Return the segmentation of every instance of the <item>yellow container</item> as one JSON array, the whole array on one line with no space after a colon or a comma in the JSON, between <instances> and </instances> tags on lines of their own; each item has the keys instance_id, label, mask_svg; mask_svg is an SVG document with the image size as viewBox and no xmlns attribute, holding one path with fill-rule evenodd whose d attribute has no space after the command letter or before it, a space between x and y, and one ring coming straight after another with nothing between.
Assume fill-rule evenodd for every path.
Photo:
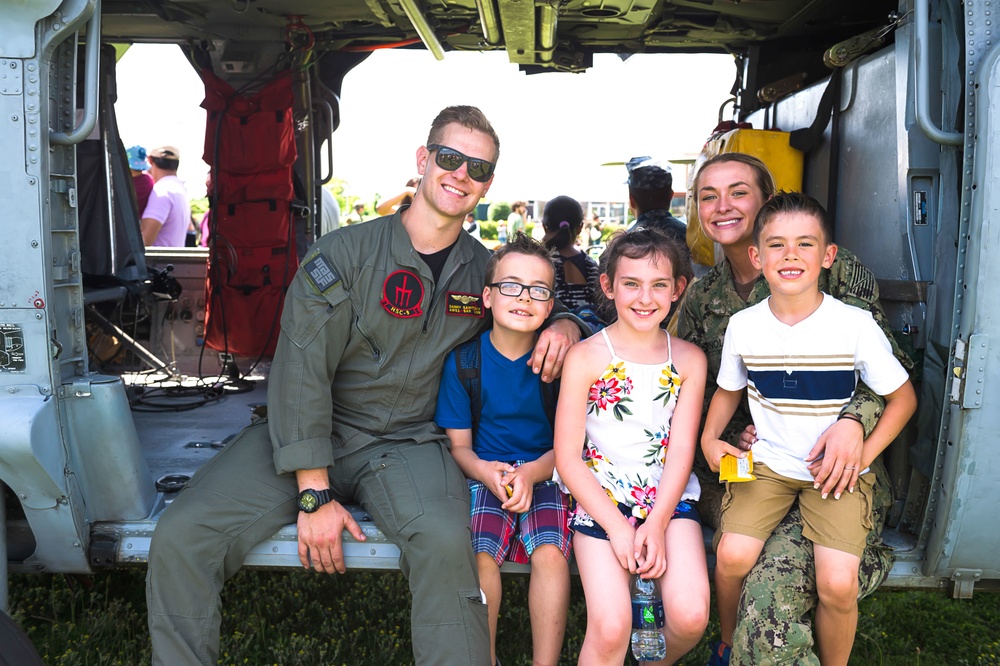
<instances>
[{"instance_id":1,"label":"yellow container","mask_svg":"<svg viewBox=\"0 0 1000 666\"><path fill-rule=\"evenodd\" d=\"M716 262L714 243L706 237L698 220L697 196L692 190L694 176L707 159L721 153L743 152L754 156L763 161L774 177L778 190L802 191L803 154L789 145L789 133L769 130L736 129L709 139L696 161L688 183L687 212L687 241L695 262L704 266L713 266Z\"/></svg>"}]
</instances>

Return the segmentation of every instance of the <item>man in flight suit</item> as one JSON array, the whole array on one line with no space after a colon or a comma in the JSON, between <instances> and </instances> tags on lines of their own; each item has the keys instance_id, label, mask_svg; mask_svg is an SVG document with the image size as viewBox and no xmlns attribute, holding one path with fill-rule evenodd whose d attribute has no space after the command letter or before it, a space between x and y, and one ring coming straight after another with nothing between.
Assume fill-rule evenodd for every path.
<instances>
[{"instance_id":1,"label":"man in flight suit","mask_svg":"<svg viewBox=\"0 0 1000 666\"><path fill-rule=\"evenodd\" d=\"M224 582L237 572L250 548L296 520L302 565L329 573L345 571L341 540L343 529L362 542L365 535L341 502L358 502L401 551L400 568L408 577L413 595L411 628L415 663L487 666L491 660L486 607L482 601L470 539L468 485L447 449L447 438L433 423L436 391L447 352L482 328L485 314L481 298L488 250L463 230L462 221L488 191L500 144L488 120L473 106L446 107L433 122L426 146L417 149L417 170L423 177L411 206L363 225L344 227L319 239L308 253L288 292L269 382L269 420L249 426L197 474L160 518L150 549L147 596L154 665L215 664L219 654L220 594ZM540 338L531 362L546 380L558 375L567 347L580 336L573 321L556 321Z\"/></svg>"}]
</instances>

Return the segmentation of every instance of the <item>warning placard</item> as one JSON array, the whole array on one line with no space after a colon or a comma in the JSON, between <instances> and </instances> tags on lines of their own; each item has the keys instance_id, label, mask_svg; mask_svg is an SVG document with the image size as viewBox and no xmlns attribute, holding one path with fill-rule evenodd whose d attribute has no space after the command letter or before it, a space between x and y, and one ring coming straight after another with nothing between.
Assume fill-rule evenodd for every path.
<instances>
[{"instance_id":1,"label":"warning placard","mask_svg":"<svg viewBox=\"0 0 1000 666\"><path fill-rule=\"evenodd\" d=\"M0 373L24 373L26 368L23 330L20 325L0 323Z\"/></svg>"}]
</instances>

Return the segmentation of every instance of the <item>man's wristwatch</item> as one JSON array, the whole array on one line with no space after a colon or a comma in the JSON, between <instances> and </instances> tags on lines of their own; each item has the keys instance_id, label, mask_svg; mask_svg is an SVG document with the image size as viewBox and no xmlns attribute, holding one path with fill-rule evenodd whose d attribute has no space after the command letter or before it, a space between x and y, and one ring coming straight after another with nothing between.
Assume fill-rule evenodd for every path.
<instances>
[{"instance_id":1,"label":"man's wristwatch","mask_svg":"<svg viewBox=\"0 0 1000 666\"><path fill-rule=\"evenodd\" d=\"M313 513L319 508L333 499L329 489L320 490L308 489L304 489L297 497L297 504L299 509L306 513Z\"/></svg>"}]
</instances>

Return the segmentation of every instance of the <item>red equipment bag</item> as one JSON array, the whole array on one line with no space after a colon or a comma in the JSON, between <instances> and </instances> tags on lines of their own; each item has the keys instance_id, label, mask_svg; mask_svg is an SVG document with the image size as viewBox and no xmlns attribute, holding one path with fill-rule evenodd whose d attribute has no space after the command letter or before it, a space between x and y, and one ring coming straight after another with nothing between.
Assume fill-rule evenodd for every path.
<instances>
[{"instance_id":1,"label":"red equipment bag","mask_svg":"<svg viewBox=\"0 0 1000 666\"><path fill-rule=\"evenodd\" d=\"M247 95L238 92L208 70L202 70L201 75L207 92L201 106L207 110L207 118L203 160L217 170L245 174L278 169L292 166L297 156L292 112L293 98L290 75L283 75L270 82L255 94Z\"/></svg>"},{"instance_id":2,"label":"red equipment bag","mask_svg":"<svg viewBox=\"0 0 1000 666\"><path fill-rule=\"evenodd\" d=\"M294 199L294 191L291 167L246 174L237 174L219 170L213 171L213 185L216 189L216 201L220 206L224 204L274 200L289 202Z\"/></svg>"},{"instance_id":3,"label":"red equipment bag","mask_svg":"<svg viewBox=\"0 0 1000 666\"><path fill-rule=\"evenodd\" d=\"M218 234L218 244L238 247L249 247L265 245L271 246L288 244L289 240L289 230L291 218L291 211L288 201L271 200L262 202L252 202L237 204L218 204L214 214L214 234Z\"/></svg>"},{"instance_id":4,"label":"red equipment bag","mask_svg":"<svg viewBox=\"0 0 1000 666\"><path fill-rule=\"evenodd\" d=\"M207 94L202 105L208 112L204 158L212 167L213 198L211 248L206 294L205 344L214 349L236 355L254 357L273 354L278 337L283 300L297 266L290 202L294 199L293 173L296 151L292 110L294 100L289 72L281 74L251 95L238 91L206 69L201 71Z\"/></svg>"},{"instance_id":5,"label":"red equipment bag","mask_svg":"<svg viewBox=\"0 0 1000 666\"><path fill-rule=\"evenodd\" d=\"M297 268L297 259L287 246L264 247L224 248L220 245L210 260L206 290L207 314L205 324L205 344L210 348L237 355L254 357L273 354L280 329L280 320L285 294Z\"/></svg>"}]
</instances>

